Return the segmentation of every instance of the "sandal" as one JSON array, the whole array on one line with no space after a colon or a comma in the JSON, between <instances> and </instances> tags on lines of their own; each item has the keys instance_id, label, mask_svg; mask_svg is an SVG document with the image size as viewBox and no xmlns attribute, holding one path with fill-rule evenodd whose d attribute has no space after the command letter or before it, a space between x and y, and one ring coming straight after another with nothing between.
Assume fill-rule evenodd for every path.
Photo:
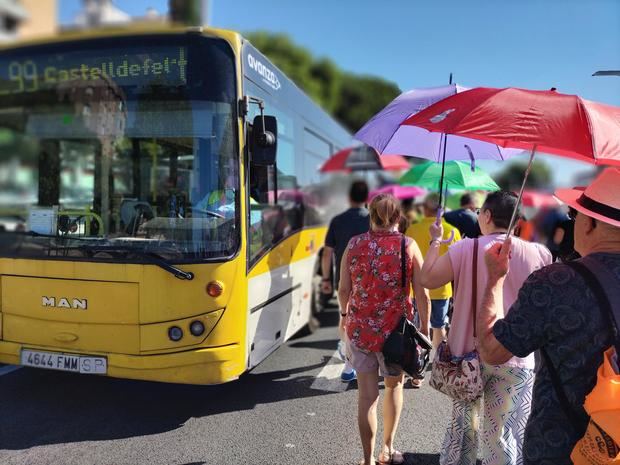
<instances>
[{"instance_id":1,"label":"sandal","mask_svg":"<svg viewBox=\"0 0 620 465\"><path fill-rule=\"evenodd\" d=\"M374 458L371 458L370 464L366 464L366 463L363 459L358 462L357 465L375 465L375 463L376 463Z\"/></svg>"},{"instance_id":2,"label":"sandal","mask_svg":"<svg viewBox=\"0 0 620 465\"><path fill-rule=\"evenodd\" d=\"M410 384L411 388L416 389L420 389L422 385L424 380L422 379L416 379L412 378L408 381L410 381Z\"/></svg>"},{"instance_id":3,"label":"sandal","mask_svg":"<svg viewBox=\"0 0 620 465\"><path fill-rule=\"evenodd\" d=\"M385 450L381 452L377 461L378 465L400 465L404 463L404 456L400 451L394 450L390 452Z\"/></svg>"}]
</instances>

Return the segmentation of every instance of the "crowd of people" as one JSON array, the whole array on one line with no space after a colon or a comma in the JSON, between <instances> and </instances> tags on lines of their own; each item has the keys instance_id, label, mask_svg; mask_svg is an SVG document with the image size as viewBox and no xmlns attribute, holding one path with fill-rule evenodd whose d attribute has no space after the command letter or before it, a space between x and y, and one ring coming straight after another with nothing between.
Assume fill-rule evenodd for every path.
<instances>
[{"instance_id":1,"label":"crowd of people","mask_svg":"<svg viewBox=\"0 0 620 465\"><path fill-rule=\"evenodd\" d=\"M358 379L358 423L363 453L362 465L374 464L380 375L384 378L383 439L376 462L382 464L403 464L403 454L393 446L403 401L404 374L400 368L386 363L381 351L383 343L403 315L416 322L421 332L432 337L435 349L445 340L456 358L477 349L482 361L483 396L474 402L452 400L452 412L440 451L440 465L497 464L569 465L571 451L586 429L589 419L583 407L585 396L592 390L603 355L614 339L614 328L588 280L584 280L569 260L594 261L604 267L620 286L620 169L608 167L586 188L560 190L555 194L570 210L570 225L561 225L565 235L559 241L575 245L571 253L552 253L547 245L515 236L508 229L518 199L514 193L503 191L489 193L479 209L469 194L462 196L460 209L447 213L439 220L439 197L430 193L421 204L422 216L409 216L398 200L388 194L378 194L365 207L368 188L362 180L353 183L350 193L350 209L333 219L328 230L322 262L323 292L332 292L332 282L337 285L340 316L341 353L346 363L341 379L346 382ZM336 280L331 279L331 258L335 258ZM413 381L413 387L419 387L422 381Z\"/></svg>"}]
</instances>

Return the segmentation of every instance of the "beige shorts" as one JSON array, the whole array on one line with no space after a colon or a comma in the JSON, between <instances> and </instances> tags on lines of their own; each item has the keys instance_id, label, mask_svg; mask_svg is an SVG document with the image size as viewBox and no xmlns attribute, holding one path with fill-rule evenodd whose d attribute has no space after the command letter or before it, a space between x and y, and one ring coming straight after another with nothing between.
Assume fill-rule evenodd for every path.
<instances>
[{"instance_id":1,"label":"beige shorts","mask_svg":"<svg viewBox=\"0 0 620 465\"><path fill-rule=\"evenodd\" d=\"M402 373L402 369L398 366L390 365L386 364L383 354L380 352L366 352L359 349L350 341L348 337L345 337L346 349L346 353L345 354L349 363L357 372L364 373L379 372L381 376L385 377L387 376L391 377L398 376Z\"/></svg>"}]
</instances>

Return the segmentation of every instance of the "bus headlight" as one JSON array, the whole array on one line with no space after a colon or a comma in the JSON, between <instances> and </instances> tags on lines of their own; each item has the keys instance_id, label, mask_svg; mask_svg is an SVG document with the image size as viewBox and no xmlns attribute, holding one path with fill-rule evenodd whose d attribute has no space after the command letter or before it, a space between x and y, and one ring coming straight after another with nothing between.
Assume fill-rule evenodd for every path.
<instances>
[{"instance_id":1,"label":"bus headlight","mask_svg":"<svg viewBox=\"0 0 620 465\"><path fill-rule=\"evenodd\" d=\"M197 336L196 337L201 335L205 332L205 328L204 324L200 321L198 320L194 320L190 325L190 332L193 336Z\"/></svg>"},{"instance_id":2,"label":"bus headlight","mask_svg":"<svg viewBox=\"0 0 620 465\"><path fill-rule=\"evenodd\" d=\"M177 326L173 326L168 329L168 335L169 339L175 342L177 342L182 339L183 335L183 332L181 328Z\"/></svg>"}]
</instances>

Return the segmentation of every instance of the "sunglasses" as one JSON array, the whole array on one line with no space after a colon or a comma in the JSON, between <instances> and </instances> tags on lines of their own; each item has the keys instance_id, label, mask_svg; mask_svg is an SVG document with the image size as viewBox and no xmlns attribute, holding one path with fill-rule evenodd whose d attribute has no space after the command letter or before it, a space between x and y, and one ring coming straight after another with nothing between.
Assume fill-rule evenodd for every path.
<instances>
[{"instance_id":1,"label":"sunglasses","mask_svg":"<svg viewBox=\"0 0 620 465\"><path fill-rule=\"evenodd\" d=\"M575 209L571 207L569 207L568 214L569 219L573 221L575 221L578 211Z\"/></svg>"}]
</instances>

